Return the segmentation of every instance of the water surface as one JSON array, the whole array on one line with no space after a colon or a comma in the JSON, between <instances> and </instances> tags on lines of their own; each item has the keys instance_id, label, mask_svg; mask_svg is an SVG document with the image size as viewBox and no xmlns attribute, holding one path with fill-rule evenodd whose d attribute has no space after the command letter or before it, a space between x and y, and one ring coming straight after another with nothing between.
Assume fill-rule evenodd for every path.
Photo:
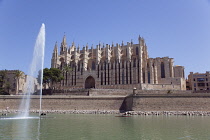
<instances>
[{"instance_id":1,"label":"water surface","mask_svg":"<svg viewBox=\"0 0 210 140\"><path fill-rule=\"evenodd\" d=\"M207 117L196 116L192 117L186 116L143 116L121 117L115 117L115 115L105 115L75 114L47 114L48 118L36 119L38 118L30 119L0 119L0 140L7 140L11 139L18 140L80 140L177 140L192 140L206 140L210 139L210 117L206 116Z\"/></svg>"}]
</instances>

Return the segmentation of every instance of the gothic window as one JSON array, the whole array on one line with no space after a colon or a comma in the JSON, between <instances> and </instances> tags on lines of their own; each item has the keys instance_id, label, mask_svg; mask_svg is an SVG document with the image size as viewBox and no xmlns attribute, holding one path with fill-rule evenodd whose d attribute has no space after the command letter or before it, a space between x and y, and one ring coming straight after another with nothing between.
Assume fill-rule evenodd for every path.
<instances>
[{"instance_id":1,"label":"gothic window","mask_svg":"<svg viewBox=\"0 0 210 140\"><path fill-rule=\"evenodd\" d=\"M126 62L126 84L128 84L128 67Z\"/></svg>"},{"instance_id":2,"label":"gothic window","mask_svg":"<svg viewBox=\"0 0 210 140\"><path fill-rule=\"evenodd\" d=\"M81 65L81 76L83 73L83 62Z\"/></svg>"},{"instance_id":3,"label":"gothic window","mask_svg":"<svg viewBox=\"0 0 210 140\"><path fill-rule=\"evenodd\" d=\"M78 71L80 71L80 61L78 64Z\"/></svg>"},{"instance_id":4,"label":"gothic window","mask_svg":"<svg viewBox=\"0 0 210 140\"><path fill-rule=\"evenodd\" d=\"M148 83L150 83L150 72L148 70Z\"/></svg>"},{"instance_id":5,"label":"gothic window","mask_svg":"<svg viewBox=\"0 0 210 140\"><path fill-rule=\"evenodd\" d=\"M138 47L136 47L136 55L139 55L138 51Z\"/></svg>"},{"instance_id":6,"label":"gothic window","mask_svg":"<svg viewBox=\"0 0 210 140\"><path fill-rule=\"evenodd\" d=\"M165 63L161 62L161 78L165 78L165 69L164 64Z\"/></svg>"},{"instance_id":7,"label":"gothic window","mask_svg":"<svg viewBox=\"0 0 210 140\"><path fill-rule=\"evenodd\" d=\"M122 61L122 68L124 68L124 61Z\"/></svg>"},{"instance_id":8,"label":"gothic window","mask_svg":"<svg viewBox=\"0 0 210 140\"><path fill-rule=\"evenodd\" d=\"M131 61L130 63L130 84L132 84L132 72L131 65Z\"/></svg>"},{"instance_id":9,"label":"gothic window","mask_svg":"<svg viewBox=\"0 0 210 140\"><path fill-rule=\"evenodd\" d=\"M101 85L103 85L103 72L101 72Z\"/></svg>"},{"instance_id":10,"label":"gothic window","mask_svg":"<svg viewBox=\"0 0 210 140\"><path fill-rule=\"evenodd\" d=\"M108 86L110 82L109 83L110 79L109 81L109 74L110 76L109 71L110 68L108 63Z\"/></svg>"},{"instance_id":11,"label":"gothic window","mask_svg":"<svg viewBox=\"0 0 210 140\"><path fill-rule=\"evenodd\" d=\"M122 84L124 84L124 69L122 72Z\"/></svg>"},{"instance_id":12,"label":"gothic window","mask_svg":"<svg viewBox=\"0 0 210 140\"><path fill-rule=\"evenodd\" d=\"M119 76L119 85L120 83L120 63L118 63L119 65L118 70L119 68L118 74L119 74L118 78Z\"/></svg>"},{"instance_id":13,"label":"gothic window","mask_svg":"<svg viewBox=\"0 0 210 140\"><path fill-rule=\"evenodd\" d=\"M96 69L95 64L94 60L93 62L92 60L92 70L95 70Z\"/></svg>"},{"instance_id":14,"label":"gothic window","mask_svg":"<svg viewBox=\"0 0 210 140\"><path fill-rule=\"evenodd\" d=\"M136 67L136 57L133 61L133 67Z\"/></svg>"},{"instance_id":15,"label":"gothic window","mask_svg":"<svg viewBox=\"0 0 210 140\"><path fill-rule=\"evenodd\" d=\"M145 83L145 73L143 69L143 83Z\"/></svg>"},{"instance_id":16,"label":"gothic window","mask_svg":"<svg viewBox=\"0 0 210 140\"><path fill-rule=\"evenodd\" d=\"M99 77L99 64L98 66L98 79Z\"/></svg>"},{"instance_id":17,"label":"gothic window","mask_svg":"<svg viewBox=\"0 0 210 140\"><path fill-rule=\"evenodd\" d=\"M117 67L116 66L117 66L115 62L115 83L116 85L117 83Z\"/></svg>"},{"instance_id":18,"label":"gothic window","mask_svg":"<svg viewBox=\"0 0 210 140\"><path fill-rule=\"evenodd\" d=\"M103 70L103 64L101 64L101 70Z\"/></svg>"},{"instance_id":19,"label":"gothic window","mask_svg":"<svg viewBox=\"0 0 210 140\"><path fill-rule=\"evenodd\" d=\"M75 69L75 80L74 78L75 82L74 80L75 84L73 85L76 85L76 66Z\"/></svg>"}]
</instances>

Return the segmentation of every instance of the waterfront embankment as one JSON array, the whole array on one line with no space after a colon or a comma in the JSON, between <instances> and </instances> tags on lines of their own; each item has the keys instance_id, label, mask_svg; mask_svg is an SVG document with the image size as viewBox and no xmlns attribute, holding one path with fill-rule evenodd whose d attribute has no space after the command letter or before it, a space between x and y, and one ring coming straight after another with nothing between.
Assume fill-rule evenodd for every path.
<instances>
[{"instance_id":1,"label":"waterfront embankment","mask_svg":"<svg viewBox=\"0 0 210 140\"><path fill-rule=\"evenodd\" d=\"M42 113L47 114L105 114L111 114L125 116L151 116L149 115L157 116L161 115L168 116L210 116L210 111L130 111L124 112L122 113L117 110L42 110ZM3 114L15 114L22 113L18 110L0 110L0 113ZM30 110L30 113L39 114L39 110Z\"/></svg>"},{"instance_id":2,"label":"waterfront embankment","mask_svg":"<svg viewBox=\"0 0 210 140\"><path fill-rule=\"evenodd\" d=\"M194 93L184 92L178 91L170 93L159 91L151 91L151 93L148 91L144 93L138 92L136 94L132 94L132 91L128 92L124 91L124 95L105 95L105 91L101 95L101 89L98 93L95 89L93 92L89 92L89 95L84 96L68 95L44 95L42 99L42 108L43 112L50 113L62 113L85 114L118 114L124 112L130 111L129 114L136 115L196 115L209 116L210 108L210 93ZM1 112L9 111L13 113L18 112L19 108L22 98L22 96L19 95L15 96L0 96L0 108ZM35 112L39 111L39 104L40 100L38 95L32 95L31 98L31 102L30 111Z\"/></svg>"}]
</instances>

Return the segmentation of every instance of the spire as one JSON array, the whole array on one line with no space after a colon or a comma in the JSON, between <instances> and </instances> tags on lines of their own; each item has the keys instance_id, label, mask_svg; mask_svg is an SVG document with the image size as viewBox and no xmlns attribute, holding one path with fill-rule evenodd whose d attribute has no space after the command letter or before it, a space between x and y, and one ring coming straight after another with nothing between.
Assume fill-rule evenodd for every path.
<instances>
[{"instance_id":1,"label":"spire","mask_svg":"<svg viewBox=\"0 0 210 140\"><path fill-rule=\"evenodd\" d=\"M64 31L64 35L62 43L64 45L66 45L66 36Z\"/></svg>"},{"instance_id":2,"label":"spire","mask_svg":"<svg viewBox=\"0 0 210 140\"><path fill-rule=\"evenodd\" d=\"M133 39L131 39L131 46L133 43Z\"/></svg>"},{"instance_id":3,"label":"spire","mask_svg":"<svg viewBox=\"0 0 210 140\"><path fill-rule=\"evenodd\" d=\"M72 43L72 46L75 46L74 40Z\"/></svg>"},{"instance_id":4,"label":"spire","mask_svg":"<svg viewBox=\"0 0 210 140\"><path fill-rule=\"evenodd\" d=\"M54 52L58 50L57 40L54 47Z\"/></svg>"},{"instance_id":5,"label":"spire","mask_svg":"<svg viewBox=\"0 0 210 140\"><path fill-rule=\"evenodd\" d=\"M101 49L101 42L99 40L99 49Z\"/></svg>"},{"instance_id":6,"label":"spire","mask_svg":"<svg viewBox=\"0 0 210 140\"><path fill-rule=\"evenodd\" d=\"M139 42L140 42L141 39L140 34L138 38Z\"/></svg>"},{"instance_id":7,"label":"spire","mask_svg":"<svg viewBox=\"0 0 210 140\"><path fill-rule=\"evenodd\" d=\"M122 40L122 46L124 46L124 42Z\"/></svg>"},{"instance_id":8,"label":"spire","mask_svg":"<svg viewBox=\"0 0 210 140\"><path fill-rule=\"evenodd\" d=\"M88 51L88 42L86 45L86 51Z\"/></svg>"},{"instance_id":9,"label":"spire","mask_svg":"<svg viewBox=\"0 0 210 140\"><path fill-rule=\"evenodd\" d=\"M58 48L57 41L56 41L53 52L53 57L57 57L58 55Z\"/></svg>"},{"instance_id":10,"label":"spire","mask_svg":"<svg viewBox=\"0 0 210 140\"><path fill-rule=\"evenodd\" d=\"M80 46L78 44L77 52L80 53Z\"/></svg>"}]
</instances>

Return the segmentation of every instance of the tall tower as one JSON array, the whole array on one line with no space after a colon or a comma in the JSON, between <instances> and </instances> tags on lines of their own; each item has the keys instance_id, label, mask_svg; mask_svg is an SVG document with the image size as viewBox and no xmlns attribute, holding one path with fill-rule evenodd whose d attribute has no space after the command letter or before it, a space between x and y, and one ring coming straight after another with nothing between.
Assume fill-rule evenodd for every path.
<instances>
[{"instance_id":1,"label":"tall tower","mask_svg":"<svg viewBox=\"0 0 210 140\"><path fill-rule=\"evenodd\" d=\"M63 40L61 44L60 51L60 55L66 54L64 53L67 52L67 45L66 40L66 36L64 34Z\"/></svg>"},{"instance_id":2,"label":"tall tower","mask_svg":"<svg viewBox=\"0 0 210 140\"><path fill-rule=\"evenodd\" d=\"M52 57L51 62L51 67L53 68L57 68L58 56L58 48L57 43L56 41L54 48Z\"/></svg>"}]
</instances>

